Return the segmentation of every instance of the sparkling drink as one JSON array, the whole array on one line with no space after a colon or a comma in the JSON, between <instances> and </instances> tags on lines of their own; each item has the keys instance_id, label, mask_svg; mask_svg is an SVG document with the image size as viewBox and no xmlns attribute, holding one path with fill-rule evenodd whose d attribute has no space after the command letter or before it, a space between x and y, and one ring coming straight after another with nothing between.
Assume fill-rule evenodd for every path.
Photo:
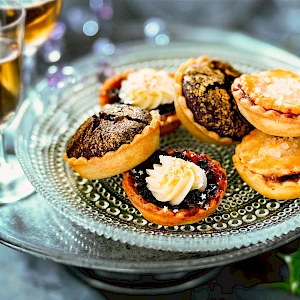
<instances>
[{"instance_id":1,"label":"sparkling drink","mask_svg":"<svg viewBox=\"0 0 300 300\"><path fill-rule=\"evenodd\" d=\"M0 127L8 121L12 116L16 110L19 101L21 85L21 59L20 50L17 42L8 38L0 37L0 45L1 43L0 52Z\"/></svg>"},{"instance_id":2,"label":"sparkling drink","mask_svg":"<svg viewBox=\"0 0 300 300\"><path fill-rule=\"evenodd\" d=\"M24 45L30 44L31 45L38 46L44 42L49 36L51 32L55 25L61 6L61 0L46 0L44 1L28 0L23 1L23 5L26 11Z\"/></svg>"},{"instance_id":3,"label":"sparkling drink","mask_svg":"<svg viewBox=\"0 0 300 300\"><path fill-rule=\"evenodd\" d=\"M27 179L20 165L12 147L8 153L7 143L5 143L5 137L9 136L6 131L8 123L12 118L20 102L21 80L21 70L25 15L25 9L15 1L7 0L0 0L0 204L9 203L25 198L34 192L34 188ZM9 135L13 138L15 135Z\"/></svg>"}]
</instances>

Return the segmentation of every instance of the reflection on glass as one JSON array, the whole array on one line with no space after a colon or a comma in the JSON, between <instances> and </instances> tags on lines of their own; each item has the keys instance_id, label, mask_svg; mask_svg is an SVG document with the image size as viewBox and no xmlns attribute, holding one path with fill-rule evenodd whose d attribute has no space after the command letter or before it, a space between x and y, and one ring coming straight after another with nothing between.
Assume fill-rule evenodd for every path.
<instances>
[{"instance_id":1,"label":"reflection on glass","mask_svg":"<svg viewBox=\"0 0 300 300\"><path fill-rule=\"evenodd\" d=\"M24 7L26 11L25 29L24 42L24 51L25 55L29 55L35 52L41 44L42 44L46 41L54 27L61 8L62 0L18 0Z\"/></svg>"},{"instance_id":2,"label":"reflection on glass","mask_svg":"<svg viewBox=\"0 0 300 300\"><path fill-rule=\"evenodd\" d=\"M7 155L4 140L4 131L8 123L13 117L19 103L21 87L21 54L23 43L24 24L25 12L23 8L14 2L6 0L0 0L0 204L12 202L27 196L33 192L33 188L24 175L15 155Z\"/></svg>"},{"instance_id":3,"label":"reflection on glass","mask_svg":"<svg viewBox=\"0 0 300 300\"><path fill-rule=\"evenodd\" d=\"M60 12L62 4L62 0L15 0L25 8L26 13L24 35L24 48L23 52L24 56L23 71L23 82L24 80L23 93L25 97L28 93L28 89L35 83L36 75L36 53L40 46L47 40L51 33L57 21L58 16Z\"/></svg>"}]
</instances>

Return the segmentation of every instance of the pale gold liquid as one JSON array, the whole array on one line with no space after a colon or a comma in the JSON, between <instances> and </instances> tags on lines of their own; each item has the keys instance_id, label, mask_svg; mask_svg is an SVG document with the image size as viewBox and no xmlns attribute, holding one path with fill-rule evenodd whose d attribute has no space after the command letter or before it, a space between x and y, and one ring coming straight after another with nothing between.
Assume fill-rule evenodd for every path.
<instances>
[{"instance_id":1,"label":"pale gold liquid","mask_svg":"<svg viewBox=\"0 0 300 300\"><path fill-rule=\"evenodd\" d=\"M48 0L44 1L30 3L26 3L26 0L23 4L26 10L25 31L24 41L25 45L31 45L38 46L46 41L55 25L58 16L61 8L61 0Z\"/></svg>"},{"instance_id":2,"label":"pale gold liquid","mask_svg":"<svg viewBox=\"0 0 300 300\"><path fill-rule=\"evenodd\" d=\"M18 45L16 42L10 39L0 37L0 127L8 121L13 115L15 111L19 101L21 85L21 57Z\"/></svg>"}]
</instances>

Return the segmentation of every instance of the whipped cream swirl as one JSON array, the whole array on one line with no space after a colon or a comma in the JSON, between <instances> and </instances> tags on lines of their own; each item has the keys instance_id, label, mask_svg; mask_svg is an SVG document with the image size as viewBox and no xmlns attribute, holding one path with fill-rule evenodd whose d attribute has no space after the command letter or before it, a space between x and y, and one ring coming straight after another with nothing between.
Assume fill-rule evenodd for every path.
<instances>
[{"instance_id":1,"label":"whipped cream swirl","mask_svg":"<svg viewBox=\"0 0 300 300\"><path fill-rule=\"evenodd\" d=\"M152 169L146 169L148 176L146 177L147 187L158 201L165 202L169 202L173 205L179 205L185 198L188 193L192 190L197 189L203 192L207 186L207 178L204 170L194 163L170 156L159 155L160 164L154 164Z\"/></svg>"},{"instance_id":2,"label":"whipped cream swirl","mask_svg":"<svg viewBox=\"0 0 300 300\"><path fill-rule=\"evenodd\" d=\"M122 103L137 106L141 108L150 110L155 109L160 105L165 104L170 104L174 102L175 94L174 79L170 77L166 71L147 68L145 68L138 71L133 72L128 75L127 79L122 81L121 86L119 93L120 98Z\"/></svg>"}]
</instances>

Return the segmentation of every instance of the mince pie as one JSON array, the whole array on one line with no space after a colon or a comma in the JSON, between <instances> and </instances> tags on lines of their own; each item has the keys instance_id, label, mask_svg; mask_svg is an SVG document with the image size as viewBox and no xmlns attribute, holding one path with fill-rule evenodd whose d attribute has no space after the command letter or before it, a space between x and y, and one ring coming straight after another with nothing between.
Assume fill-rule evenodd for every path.
<instances>
[{"instance_id":1,"label":"mince pie","mask_svg":"<svg viewBox=\"0 0 300 300\"><path fill-rule=\"evenodd\" d=\"M236 147L236 151L233 157L234 165L241 177L246 183L260 194L269 198L280 200L286 200L300 197L300 137L280 137L269 135L255 128L250 134L243 138L242 142Z\"/></svg>"},{"instance_id":2,"label":"mince pie","mask_svg":"<svg viewBox=\"0 0 300 300\"><path fill-rule=\"evenodd\" d=\"M175 92L174 83L174 75L163 70L160 70L148 68L144 68L139 70L129 70L123 73L116 74L106 80L101 87L99 101L100 105L105 108L109 104L121 103L138 107L149 110L158 110L161 116L161 135L166 135L176 130L180 126L180 122L177 117L174 105Z\"/></svg>"},{"instance_id":3,"label":"mince pie","mask_svg":"<svg viewBox=\"0 0 300 300\"><path fill-rule=\"evenodd\" d=\"M239 110L247 120L260 130L268 134L276 136L295 137L300 135L300 77L298 74L285 70L276 69L248 74L244 74L235 80L232 85L232 92L237 103Z\"/></svg>"},{"instance_id":4,"label":"mince pie","mask_svg":"<svg viewBox=\"0 0 300 300\"><path fill-rule=\"evenodd\" d=\"M160 114L156 111L149 111L136 107L118 104L120 105L114 105L100 112L98 116L94 115L86 120L73 135L68 143L64 158L69 165L84 178L91 180L100 179L116 175L133 168L145 160L158 148L160 140Z\"/></svg>"},{"instance_id":5,"label":"mince pie","mask_svg":"<svg viewBox=\"0 0 300 300\"><path fill-rule=\"evenodd\" d=\"M235 78L239 77L241 73L233 68L230 64L214 59L210 59L206 57L200 57L198 58L189 58L186 62L182 63L175 74L175 85L177 97L175 99L175 106L177 115L184 127L194 136L202 141L219 145L229 145L240 142L244 136L248 134L253 128L251 124L241 115L231 92L231 85Z\"/></svg>"},{"instance_id":6,"label":"mince pie","mask_svg":"<svg viewBox=\"0 0 300 300\"><path fill-rule=\"evenodd\" d=\"M191 151L163 150L157 150L144 162L129 171L124 173L123 182L123 187L132 204L137 208L148 221L160 225L171 226L195 223L205 218L210 215L216 210L224 195L227 185L226 173L218 161L212 160L207 154L197 154Z\"/></svg>"}]
</instances>

